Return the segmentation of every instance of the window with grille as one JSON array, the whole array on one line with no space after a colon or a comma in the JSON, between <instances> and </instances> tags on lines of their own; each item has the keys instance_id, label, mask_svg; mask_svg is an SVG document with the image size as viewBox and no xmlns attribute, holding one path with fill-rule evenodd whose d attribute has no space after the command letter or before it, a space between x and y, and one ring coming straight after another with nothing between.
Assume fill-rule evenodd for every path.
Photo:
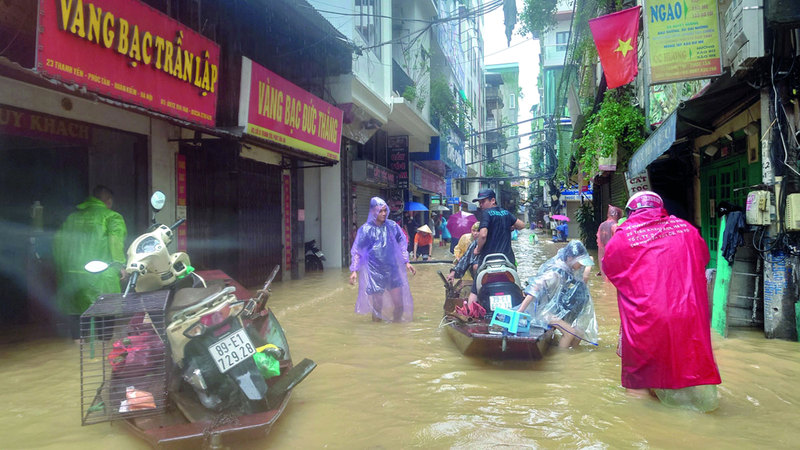
<instances>
[{"instance_id":1,"label":"window with grille","mask_svg":"<svg viewBox=\"0 0 800 450\"><path fill-rule=\"evenodd\" d=\"M569 32L556 32L556 45L557 43L556 51L566 51L569 38Z\"/></svg>"},{"instance_id":2,"label":"window with grille","mask_svg":"<svg viewBox=\"0 0 800 450\"><path fill-rule=\"evenodd\" d=\"M355 0L355 12L357 15L355 19L356 30L363 38L367 46L377 46L370 49L380 57L381 51L381 47L376 45L380 42L381 29L380 28L380 0Z\"/></svg>"}]
</instances>

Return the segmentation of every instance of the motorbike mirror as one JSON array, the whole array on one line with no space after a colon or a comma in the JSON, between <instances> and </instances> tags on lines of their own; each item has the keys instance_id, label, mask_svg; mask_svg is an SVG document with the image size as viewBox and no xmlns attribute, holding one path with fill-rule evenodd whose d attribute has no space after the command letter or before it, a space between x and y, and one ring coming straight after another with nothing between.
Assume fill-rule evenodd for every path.
<instances>
[{"instance_id":1,"label":"motorbike mirror","mask_svg":"<svg viewBox=\"0 0 800 450\"><path fill-rule=\"evenodd\" d=\"M156 212L160 211L164 207L166 199L165 194L161 191L155 191L152 195L150 201L152 207Z\"/></svg>"},{"instance_id":2,"label":"motorbike mirror","mask_svg":"<svg viewBox=\"0 0 800 450\"><path fill-rule=\"evenodd\" d=\"M103 271L107 269L110 265L102 261L94 260L89 262L84 266L85 270L91 273L98 273Z\"/></svg>"}]
</instances>

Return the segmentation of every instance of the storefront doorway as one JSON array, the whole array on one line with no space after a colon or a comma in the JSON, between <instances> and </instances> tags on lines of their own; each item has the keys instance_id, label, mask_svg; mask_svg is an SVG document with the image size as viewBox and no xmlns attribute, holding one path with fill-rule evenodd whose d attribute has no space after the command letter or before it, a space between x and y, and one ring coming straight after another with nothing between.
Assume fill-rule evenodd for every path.
<instances>
[{"instance_id":1,"label":"storefront doorway","mask_svg":"<svg viewBox=\"0 0 800 450\"><path fill-rule=\"evenodd\" d=\"M53 323L59 318L55 306L56 279L52 261L52 237L75 206L84 200L95 185L102 184L111 188L115 195L114 208L124 216L128 230L127 245L137 233L147 227L147 137L0 105L0 131L0 201L0 229L3 235L0 244L0 324Z\"/></svg>"}]
</instances>

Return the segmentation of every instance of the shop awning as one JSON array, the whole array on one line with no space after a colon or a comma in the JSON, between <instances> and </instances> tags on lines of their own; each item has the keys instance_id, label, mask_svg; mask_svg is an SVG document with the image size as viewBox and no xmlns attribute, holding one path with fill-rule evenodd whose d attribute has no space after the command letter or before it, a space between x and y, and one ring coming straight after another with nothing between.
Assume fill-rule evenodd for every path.
<instances>
[{"instance_id":1,"label":"shop awning","mask_svg":"<svg viewBox=\"0 0 800 450\"><path fill-rule=\"evenodd\" d=\"M659 127L639 148L630 159L629 166L629 176L633 177L643 172L649 164L669 149L675 140L677 116L677 111L673 111L665 121Z\"/></svg>"},{"instance_id":2,"label":"shop awning","mask_svg":"<svg viewBox=\"0 0 800 450\"><path fill-rule=\"evenodd\" d=\"M682 103L670 115L633 155L629 163L628 173L632 176L642 173L650 163L666 152L676 140L691 139L695 137L710 134L721 124L743 111L759 98L759 91L746 83L731 77L726 74L713 82L693 98Z\"/></svg>"}]
</instances>

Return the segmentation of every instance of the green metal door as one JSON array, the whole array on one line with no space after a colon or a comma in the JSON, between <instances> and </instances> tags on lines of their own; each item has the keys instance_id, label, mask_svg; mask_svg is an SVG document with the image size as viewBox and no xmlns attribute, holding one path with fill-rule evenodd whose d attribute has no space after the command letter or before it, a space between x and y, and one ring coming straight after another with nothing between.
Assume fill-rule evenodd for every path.
<instances>
[{"instance_id":1,"label":"green metal door","mask_svg":"<svg viewBox=\"0 0 800 450\"><path fill-rule=\"evenodd\" d=\"M700 176L701 188L701 212L702 226L701 233L709 247L711 257L709 268L716 268L716 251L718 244L720 228L720 219L717 212L717 207L721 202L726 201L744 208L748 190L743 188L760 183L760 164L748 164L747 158L744 154L722 160L701 168Z\"/></svg>"}]
</instances>

